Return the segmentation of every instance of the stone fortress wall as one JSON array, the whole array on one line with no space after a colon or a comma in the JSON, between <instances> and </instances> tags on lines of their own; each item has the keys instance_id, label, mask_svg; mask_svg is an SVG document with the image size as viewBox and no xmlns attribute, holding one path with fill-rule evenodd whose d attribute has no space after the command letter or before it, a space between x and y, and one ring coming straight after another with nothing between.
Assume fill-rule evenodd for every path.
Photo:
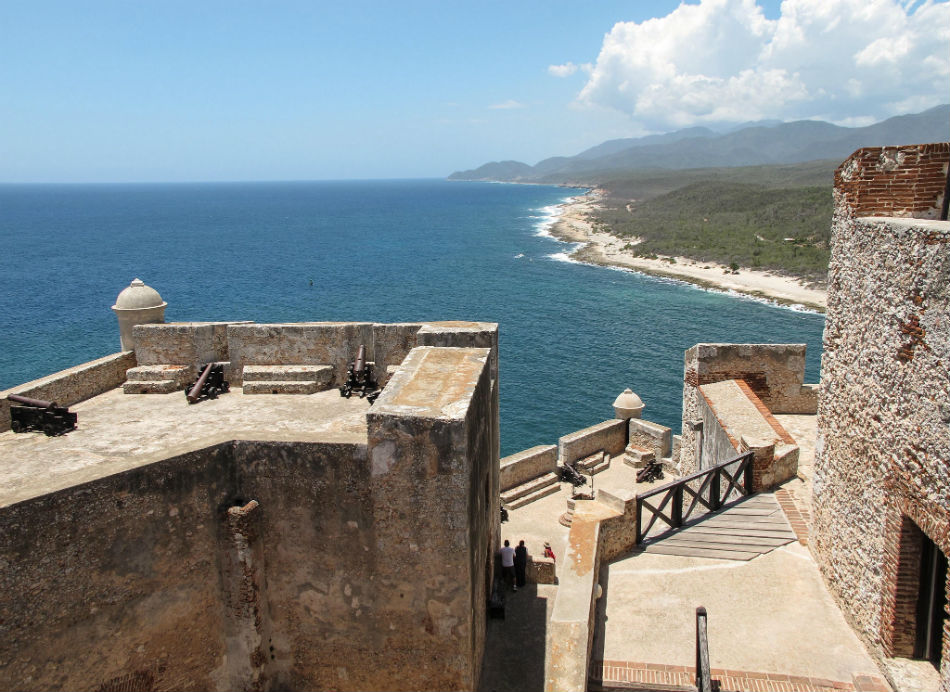
<instances>
[{"instance_id":1,"label":"stone fortress wall","mask_svg":"<svg viewBox=\"0 0 950 692\"><path fill-rule=\"evenodd\" d=\"M950 222L933 220L947 207L945 195L950 143L860 149L838 168L835 175L835 202L818 426L811 547L828 585L854 628L879 658L912 657L917 630L916 609L923 538L930 538L944 555L950 554L950 275ZM950 686L950 633L944 630L941 674L944 686Z\"/></svg>"},{"instance_id":2,"label":"stone fortress wall","mask_svg":"<svg viewBox=\"0 0 950 692\"><path fill-rule=\"evenodd\" d=\"M119 386L128 371L151 362L195 367L208 358L233 362L318 360L335 366L352 359L363 338L371 355L390 367L388 384L367 415L363 442L315 441L268 429L211 444L201 439L169 448L162 458L88 480L0 506L0 678L16 689L469 689L477 686L484 643L486 604L499 539L498 470L497 325L459 322L404 325L345 324L267 325L201 323L135 326L136 348L8 391L58 399L70 405ZM287 350L260 355L263 334ZM245 397L248 417L262 397ZM25 436L0 432L13 445ZM188 407L180 391L168 395ZM82 450L70 450L82 465ZM146 402L163 395L139 395Z\"/></svg>"}]
</instances>

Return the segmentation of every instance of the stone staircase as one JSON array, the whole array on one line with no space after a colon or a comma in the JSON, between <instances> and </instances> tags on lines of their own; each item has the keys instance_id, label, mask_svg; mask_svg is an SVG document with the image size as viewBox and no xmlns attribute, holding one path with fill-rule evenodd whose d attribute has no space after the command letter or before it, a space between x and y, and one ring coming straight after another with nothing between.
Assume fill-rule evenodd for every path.
<instances>
[{"instance_id":1,"label":"stone staircase","mask_svg":"<svg viewBox=\"0 0 950 692\"><path fill-rule=\"evenodd\" d=\"M333 376L333 367L329 365L246 365L243 369L243 394L309 394L330 389Z\"/></svg>"},{"instance_id":2,"label":"stone staircase","mask_svg":"<svg viewBox=\"0 0 950 692\"><path fill-rule=\"evenodd\" d=\"M501 503L509 510L523 506L548 495L558 492L559 488L559 476L555 473L549 472L524 483L509 489L501 493Z\"/></svg>"},{"instance_id":3,"label":"stone staircase","mask_svg":"<svg viewBox=\"0 0 950 692\"><path fill-rule=\"evenodd\" d=\"M630 443L624 450L624 464L638 469L642 469L649 463L656 460L655 454L653 450L647 449Z\"/></svg>"},{"instance_id":4,"label":"stone staircase","mask_svg":"<svg viewBox=\"0 0 950 692\"><path fill-rule=\"evenodd\" d=\"M127 381L123 385L123 391L127 394L137 394L170 393L184 388L196 378L196 369L190 366L163 364L148 365L131 368L126 372Z\"/></svg>"},{"instance_id":5,"label":"stone staircase","mask_svg":"<svg viewBox=\"0 0 950 692\"><path fill-rule=\"evenodd\" d=\"M576 469L584 475L595 475L608 469L610 464L610 457L603 449L594 454L577 461L574 465Z\"/></svg>"}]
</instances>

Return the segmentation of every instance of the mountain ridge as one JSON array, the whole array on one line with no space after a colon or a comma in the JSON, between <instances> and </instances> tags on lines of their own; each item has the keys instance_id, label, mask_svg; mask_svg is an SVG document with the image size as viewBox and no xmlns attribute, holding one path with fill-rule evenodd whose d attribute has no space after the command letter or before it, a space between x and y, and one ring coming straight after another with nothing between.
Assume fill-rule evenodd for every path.
<instances>
[{"instance_id":1,"label":"mountain ridge","mask_svg":"<svg viewBox=\"0 0 950 692\"><path fill-rule=\"evenodd\" d=\"M557 156L544 159L533 166L514 160L487 163L475 169L452 172L448 180L480 180L547 183L571 182L609 172L650 168L678 169L789 164L829 158L844 159L858 148L935 141L947 141L950 137L950 104L944 104L919 113L895 116L868 126L854 128L844 127L817 120L801 120L777 124L755 123L721 134L704 127L693 127L669 133L635 138L609 140L571 156Z\"/></svg>"}]
</instances>

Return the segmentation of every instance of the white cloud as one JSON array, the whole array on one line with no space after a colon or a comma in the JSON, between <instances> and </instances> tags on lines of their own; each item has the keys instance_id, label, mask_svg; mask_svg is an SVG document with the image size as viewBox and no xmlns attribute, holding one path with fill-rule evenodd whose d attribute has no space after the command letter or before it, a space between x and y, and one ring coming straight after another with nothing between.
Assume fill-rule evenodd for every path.
<instances>
[{"instance_id":1,"label":"white cloud","mask_svg":"<svg viewBox=\"0 0 950 692\"><path fill-rule=\"evenodd\" d=\"M510 99L504 102L495 104L488 106L489 109L497 109L501 110L516 109L525 108L525 105L515 100Z\"/></svg>"},{"instance_id":2,"label":"white cloud","mask_svg":"<svg viewBox=\"0 0 950 692\"><path fill-rule=\"evenodd\" d=\"M918 110L947 101L950 72L950 1L864 0L783 0L779 19L768 20L754 0L700 0L699 4L682 4L668 15L640 22L620 22L605 36L601 51L578 98L579 104L601 106L627 113L647 129L659 130L705 122L743 121L767 118L787 119L817 117L843 123L882 118L904 111L910 103ZM578 67L568 63L547 68L558 77L573 73Z\"/></svg>"},{"instance_id":3,"label":"white cloud","mask_svg":"<svg viewBox=\"0 0 950 692\"><path fill-rule=\"evenodd\" d=\"M578 70L578 66L572 62L568 62L560 65L549 65L548 70L549 74L558 77L564 78L574 74Z\"/></svg>"}]
</instances>

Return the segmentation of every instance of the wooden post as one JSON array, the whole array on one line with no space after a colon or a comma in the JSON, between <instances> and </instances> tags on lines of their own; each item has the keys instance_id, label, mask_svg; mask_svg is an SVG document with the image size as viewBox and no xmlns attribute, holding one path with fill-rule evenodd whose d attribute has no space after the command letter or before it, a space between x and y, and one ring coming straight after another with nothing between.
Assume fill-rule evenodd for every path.
<instances>
[{"instance_id":1,"label":"wooden post","mask_svg":"<svg viewBox=\"0 0 950 692\"><path fill-rule=\"evenodd\" d=\"M709 484L710 502L711 511L715 511L719 509L721 505L720 494L720 483L721 469L717 469L712 472L712 477Z\"/></svg>"},{"instance_id":2,"label":"wooden post","mask_svg":"<svg viewBox=\"0 0 950 692\"><path fill-rule=\"evenodd\" d=\"M744 472L744 477L745 495L752 495L754 491L753 485L754 481L754 452L750 451L748 453L748 460Z\"/></svg>"},{"instance_id":3,"label":"wooden post","mask_svg":"<svg viewBox=\"0 0 950 692\"><path fill-rule=\"evenodd\" d=\"M635 544L642 543L641 528L642 503L638 495L635 502L636 507L635 516Z\"/></svg>"},{"instance_id":4,"label":"wooden post","mask_svg":"<svg viewBox=\"0 0 950 692\"><path fill-rule=\"evenodd\" d=\"M682 527L683 519L683 485L676 485L672 491L673 495L672 500L671 516L674 528Z\"/></svg>"},{"instance_id":5,"label":"wooden post","mask_svg":"<svg viewBox=\"0 0 950 692\"><path fill-rule=\"evenodd\" d=\"M707 625L707 610L701 606L696 609L696 682L697 692L712 692L713 688L711 676L708 644Z\"/></svg>"}]
</instances>

